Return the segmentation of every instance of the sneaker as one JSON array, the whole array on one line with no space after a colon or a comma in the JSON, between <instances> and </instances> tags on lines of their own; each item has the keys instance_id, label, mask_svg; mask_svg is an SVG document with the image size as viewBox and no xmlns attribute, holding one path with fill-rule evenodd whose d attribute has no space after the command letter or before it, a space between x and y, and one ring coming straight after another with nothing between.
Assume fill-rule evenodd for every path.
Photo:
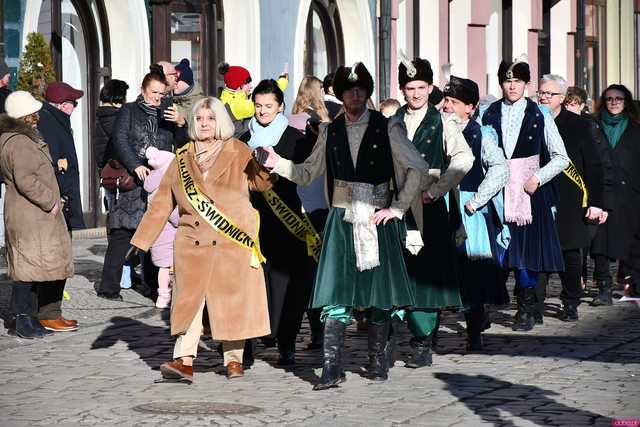
<instances>
[{"instance_id":1,"label":"sneaker","mask_svg":"<svg viewBox=\"0 0 640 427\"><path fill-rule=\"evenodd\" d=\"M169 290L170 291L166 292L159 291L157 299L155 304L156 308L163 309L169 308L171 304L171 291Z\"/></svg>"},{"instance_id":2,"label":"sneaker","mask_svg":"<svg viewBox=\"0 0 640 427\"><path fill-rule=\"evenodd\" d=\"M131 266L127 264L126 263L123 267L121 279L120 284L120 288L123 289L129 289L132 287L131 272Z\"/></svg>"}]
</instances>

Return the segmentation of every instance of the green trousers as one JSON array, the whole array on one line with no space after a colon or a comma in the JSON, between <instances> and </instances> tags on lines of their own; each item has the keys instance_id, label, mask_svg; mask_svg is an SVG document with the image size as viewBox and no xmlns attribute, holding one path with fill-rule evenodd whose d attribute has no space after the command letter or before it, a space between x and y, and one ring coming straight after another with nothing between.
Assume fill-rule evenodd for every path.
<instances>
[{"instance_id":1,"label":"green trousers","mask_svg":"<svg viewBox=\"0 0 640 427\"><path fill-rule=\"evenodd\" d=\"M323 307L320 319L322 323L328 318L338 320L346 324L350 324L353 318L353 307L338 305L331 305ZM372 307L368 315L368 320L371 324L380 325L384 323L397 313L395 310L384 310Z\"/></svg>"},{"instance_id":2,"label":"green trousers","mask_svg":"<svg viewBox=\"0 0 640 427\"><path fill-rule=\"evenodd\" d=\"M399 314L400 317L407 320L407 324L414 337L425 337L431 335L438 326L439 320L439 311L431 309L416 309L402 310L403 313Z\"/></svg>"}]
</instances>

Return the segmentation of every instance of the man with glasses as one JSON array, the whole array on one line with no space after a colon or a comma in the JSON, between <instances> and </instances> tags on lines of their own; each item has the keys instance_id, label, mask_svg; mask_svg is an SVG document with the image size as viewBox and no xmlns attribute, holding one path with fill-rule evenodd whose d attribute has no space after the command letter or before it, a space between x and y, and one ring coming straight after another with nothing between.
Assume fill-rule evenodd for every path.
<instances>
[{"instance_id":1,"label":"man with glasses","mask_svg":"<svg viewBox=\"0 0 640 427\"><path fill-rule=\"evenodd\" d=\"M603 168L589 124L586 119L570 112L563 106L567 89L567 81L559 75L547 74L542 77L538 92L539 103L549 108L564 142L570 162L568 167L552 181L558 193L557 213L555 217L566 270L560 274L562 285L561 299L563 304L562 320L573 322L578 320L578 308L582 294L581 280L582 264L581 250L588 247L591 242L588 224L603 224L608 214L602 208L604 204ZM542 317L544 294L549 275L541 273L538 285L538 294L537 316Z\"/></svg>"},{"instance_id":2,"label":"man with glasses","mask_svg":"<svg viewBox=\"0 0 640 427\"><path fill-rule=\"evenodd\" d=\"M499 146L503 149L510 171L510 177L505 189L505 221L509 226L511 240L504 259L505 269L514 271L516 278L515 294L517 302L517 311L512 329L527 331L533 329L538 276L540 272L564 271L564 263L552 211L557 202L553 187L547 184L568 166L569 160L562 140L551 114L547 108L538 106L523 95L530 81L529 64L522 60L511 62L502 61L497 75L503 92L503 98L491 104L484 113L482 119L483 124L492 126L498 135ZM544 93L545 97L554 95Z\"/></svg>"},{"instance_id":3,"label":"man with glasses","mask_svg":"<svg viewBox=\"0 0 640 427\"><path fill-rule=\"evenodd\" d=\"M38 129L49 149L62 200L60 204L69 230L85 228L81 202L78 161L70 118L84 92L74 88L65 82L55 82L48 85L45 94L45 101L39 113ZM47 300L38 316L41 324L48 330L56 332L74 331L78 329L77 321L64 318L61 313L61 305L65 282L61 281L54 286L47 286L47 295L38 296Z\"/></svg>"}]
</instances>

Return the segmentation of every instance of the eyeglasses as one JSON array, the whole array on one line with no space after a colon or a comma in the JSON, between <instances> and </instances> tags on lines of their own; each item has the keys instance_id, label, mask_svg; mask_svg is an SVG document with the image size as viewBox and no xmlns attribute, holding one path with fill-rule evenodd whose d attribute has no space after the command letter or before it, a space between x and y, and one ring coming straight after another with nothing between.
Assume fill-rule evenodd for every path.
<instances>
[{"instance_id":1,"label":"eyeglasses","mask_svg":"<svg viewBox=\"0 0 640 427\"><path fill-rule=\"evenodd\" d=\"M536 92L539 98L551 98L554 96L558 95L562 95L562 93L553 92L543 91L540 91Z\"/></svg>"},{"instance_id":2,"label":"eyeglasses","mask_svg":"<svg viewBox=\"0 0 640 427\"><path fill-rule=\"evenodd\" d=\"M610 104L623 102L625 98L621 97L606 97L605 100L605 102Z\"/></svg>"}]
</instances>

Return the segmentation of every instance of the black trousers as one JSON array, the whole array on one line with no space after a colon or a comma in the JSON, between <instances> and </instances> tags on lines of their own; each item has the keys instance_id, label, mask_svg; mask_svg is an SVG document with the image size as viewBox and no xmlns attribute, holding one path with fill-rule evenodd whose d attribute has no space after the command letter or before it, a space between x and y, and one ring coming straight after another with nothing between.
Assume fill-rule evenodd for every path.
<instances>
[{"instance_id":1,"label":"black trousers","mask_svg":"<svg viewBox=\"0 0 640 427\"><path fill-rule=\"evenodd\" d=\"M564 305L574 305L576 306L580 304L580 299L583 295L583 292L581 284L582 262L581 249L563 250L563 254L565 266L565 271L560 274L562 286L561 299Z\"/></svg>"},{"instance_id":2,"label":"black trousers","mask_svg":"<svg viewBox=\"0 0 640 427\"><path fill-rule=\"evenodd\" d=\"M14 315L23 314L36 317L40 320L52 320L61 316L62 312L61 308L64 289L66 280L57 280L59 281L39 282L33 282L29 283L21 282L13 285L10 306L10 310Z\"/></svg>"},{"instance_id":3,"label":"black trousers","mask_svg":"<svg viewBox=\"0 0 640 427\"><path fill-rule=\"evenodd\" d=\"M130 247L130 241L133 236L135 230L121 228L111 229L109 236L107 250L105 256L102 273L101 282L98 288L99 292L113 295L120 293L120 283L125 257Z\"/></svg>"},{"instance_id":4,"label":"black trousers","mask_svg":"<svg viewBox=\"0 0 640 427\"><path fill-rule=\"evenodd\" d=\"M610 270L610 265L609 258L603 255L593 255L594 263L594 270L593 277L594 281L601 282L605 282L612 283L612 276Z\"/></svg>"}]
</instances>

